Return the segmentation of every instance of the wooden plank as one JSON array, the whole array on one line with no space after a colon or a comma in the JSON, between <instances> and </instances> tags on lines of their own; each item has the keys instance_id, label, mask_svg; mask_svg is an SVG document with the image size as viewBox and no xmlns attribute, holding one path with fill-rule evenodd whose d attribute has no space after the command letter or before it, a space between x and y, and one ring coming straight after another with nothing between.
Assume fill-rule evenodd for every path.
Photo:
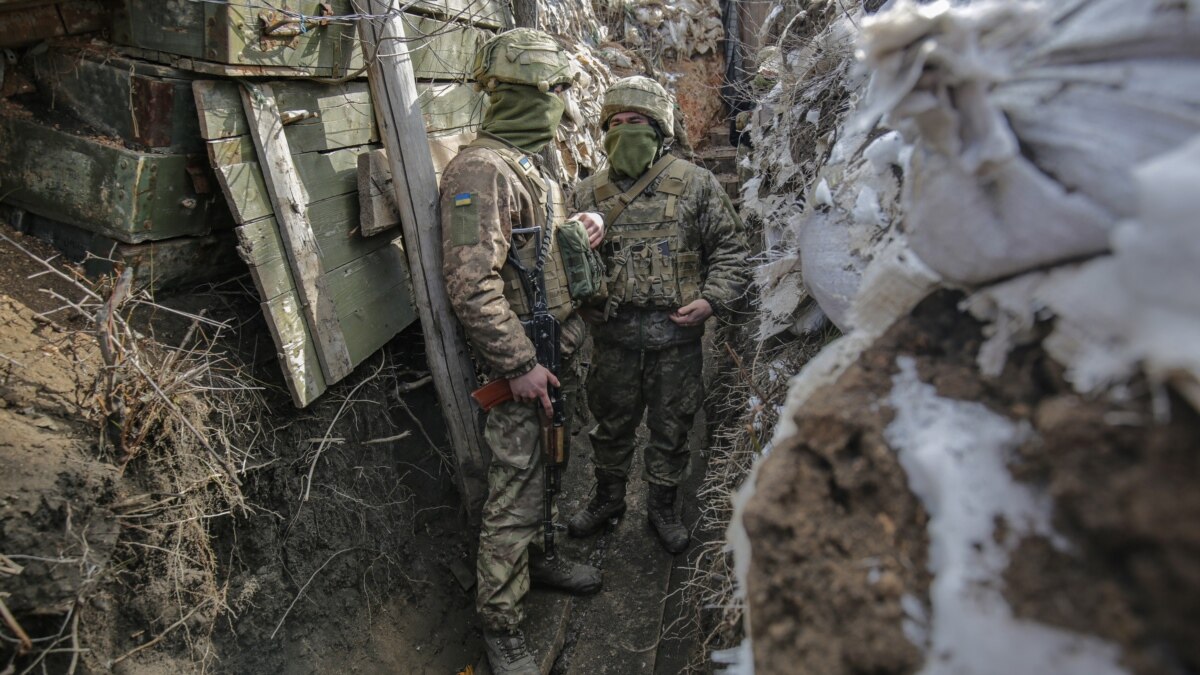
<instances>
[{"instance_id":1,"label":"wooden plank","mask_svg":"<svg viewBox=\"0 0 1200 675\"><path fill-rule=\"evenodd\" d=\"M361 363L401 330L416 320L404 251L400 238L395 238L376 251L328 273L328 284L353 363Z\"/></svg>"},{"instance_id":2,"label":"wooden plank","mask_svg":"<svg viewBox=\"0 0 1200 675\"><path fill-rule=\"evenodd\" d=\"M450 80L461 81L464 74L471 72L478 47L491 36L493 32L469 25L448 22L433 18L405 14L401 18L408 41L407 47L415 78L429 80Z\"/></svg>"},{"instance_id":3,"label":"wooden plank","mask_svg":"<svg viewBox=\"0 0 1200 675\"><path fill-rule=\"evenodd\" d=\"M261 304L266 322L277 347L285 381L297 407L305 407L323 393L327 387L317 355L317 350L308 332L301 308L301 301L294 289Z\"/></svg>"},{"instance_id":4,"label":"wooden plank","mask_svg":"<svg viewBox=\"0 0 1200 675\"><path fill-rule=\"evenodd\" d=\"M394 15L384 19L363 20L359 27L365 41L375 45L394 45L391 49L381 50L368 72L378 122L391 167L413 287L413 296L422 323L427 358L459 470L455 474L466 511L476 517L486 495L486 470L490 458L480 433L477 410L469 395L477 381L474 367L456 319L449 305L441 274L442 243L438 204L438 189L410 60L406 56L402 24ZM365 0L368 15L385 16L400 5L398 0Z\"/></svg>"},{"instance_id":5,"label":"wooden plank","mask_svg":"<svg viewBox=\"0 0 1200 675\"><path fill-rule=\"evenodd\" d=\"M474 131L464 131L464 132L445 135L430 135L428 140L435 169L439 182L442 173L450 161L458 152L460 148L471 143L478 134Z\"/></svg>"},{"instance_id":6,"label":"wooden plank","mask_svg":"<svg viewBox=\"0 0 1200 675\"><path fill-rule=\"evenodd\" d=\"M391 182L391 173L387 162L386 151L379 149L358 156L358 195L360 207L360 229L362 236L371 236L398 225L400 221Z\"/></svg>"},{"instance_id":7,"label":"wooden plank","mask_svg":"<svg viewBox=\"0 0 1200 675\"><path fill-rule=\"evenodd\" d=\"M108 25L110 13L103 3L98 0L73 0L59 3L57 7L62 18L67 35L76 35L89 32L100 31Z\"/></svg>"},{"instance_id":8,"label":"wooden plank","mask_svg":"<svg viewBox=\"0 0 1200 675\"><path fill-rule=\"evenodd\" d=\"M0 48L12 48L30 45L47 38L65 35L65 29L56 8L51 5L20 10L0 12Z\"/></svg>"},{"instance_id":9,"label":"wooden plank","mask_svg":"<svg viewBox=\"0 0 1200 675\"><path fill-rule=\"evenodd\" d=\"M280 229L307 321L317 347L317 355L327 382L337 382L353 371L345 343L323 275L325 270L320 261L317 241L307 215L308 197L297 175L278 108L270 85L257 85L243 83L242 98L256 148L261 159L265 181Z\"/></svg>"},{"instance_id":10,"label":"wooden plank","mask_svg":"<svg viewBox=\"0 0 1200 675\"><path fill-rule=\"evenodd\" d=\"M287 125L284 132L290 148L295 153L328 150L367 144L378 141L368 86L362 82L350 82L340 85L330 85L313 82L288 81L272 83L271 88L276 98L275 103L279 110L314 112L319 116ZM241 94L236 81L210 81L194 82L193 89L200 118L200 133L207 141L249 134L249 130L242 107Z\"/></svg>"},{"instance_id":11,"label":"wooden plank","mask_svg":"<svg viewBox=\"0 0 1200 675\"><path fill-rule=\"evenodd\" d=\"M328 269L333 269L362 256L370 253L387 244L391 238L388 232L369 237L361 237L358 231L359 215L359 206L356 192L310 204L308 209L309 217L319 250L320 262Z\"/></svg>"},{"instance_id":12,"label":"wooden plank","mask_svg":"<svg viewBox=\"0 0 1200 675\"><path fill-rule=\"evenodd\" d=\"M270 300L285 293L294 291L295 285L284 250L284 246L279 234L276 220L271 216L236 228L239 255L249 266L260 297L264 300Z\"/></svg>"},{"instance_id":13,"label":"wooden plank","mask_svg":"<svg viewBox=\"0 0 1200 675\"><path fill-rule=\"evenodd\" d=\"M430 133L460 132L470 130L476 130L482 122L486 103L486 95L482 92L476 91L472 85L460 84L447 84L419 83L417 86L419 94L418 102L422 112L426 130Z\"/></svg>"},{"instance_id":14,"label":"wooden plank","mask_svg":"<svg viewBox=\"0 0 1200 675\"><path fill-rule=\"evenodd\" d=\"M328 152L312 152L293 155L293 160L302 183L312 201L317 201L358 190L357 173L358 156L379 148L375 144L343 148ZM208 145L209 156L213 166L228 167L250 164L257 165L257 157L252 138L248 135L211 141Z\"/></svg>"},{"instance_id":15,"label":"wooden plank","mask_svg":"<svg viewBox=\"0 0 1200 675\"><path fill-rule=\"evenodd\" d=\"M514 26L512 14L507 3L496 0L419 0L413 4L401 3L407 12L493 29L506 29Z\"/></svg>"}]
</instances>

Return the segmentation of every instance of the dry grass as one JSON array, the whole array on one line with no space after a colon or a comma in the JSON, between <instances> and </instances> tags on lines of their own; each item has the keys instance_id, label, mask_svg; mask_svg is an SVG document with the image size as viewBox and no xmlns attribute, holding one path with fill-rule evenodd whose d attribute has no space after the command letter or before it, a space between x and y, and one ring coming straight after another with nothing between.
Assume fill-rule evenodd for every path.
<instances>
[{"instance_id":1,"label":"dry grass","mask_svg":"<svg viewBox=\"0 0 1200 675\"><path fill-rule=\"evenodd\" d=\"M82 658L90 670L105 670L139 652L178 634L189 648L198 673L208 670L216 656L209 639L217 614L227 609L224 590L218 580L217 561L210 539L213 521L250 512L241 489L241 476L264 458L255 456L250 448L271 448L262 436L264 401L243 366L218 347L229 326L201 315L185 315L155 303L148 294L132 288L132 270L92 282L51 261L38 258L2 233L7 243L25 252L61 282L54 285L69 292L42 289L62 304L43 316L69 319L79 327L71 337L96 340L100 363L75 371L94 373L92 382L82 382L81 413L98 431L99 460L119 466L126 485L134 486L138 493L110 506L121 528L114 554L106 567L88 564L81 591L55 636L37 636L24 672L46 667L43 659L72 645L71 673ZM102 624L111 617L89 601L103 581L113 582L127 590L120 600L156 620L137 646L107 660L100 653L116 654L121 645L89 651L79 636L103 634L112 630ZM139 330L145 313L170 313L190 323L176 345L163 344ZM84 553L75 557L88 562L86 533L79 534Z\"/></svg>"}]
</instances>

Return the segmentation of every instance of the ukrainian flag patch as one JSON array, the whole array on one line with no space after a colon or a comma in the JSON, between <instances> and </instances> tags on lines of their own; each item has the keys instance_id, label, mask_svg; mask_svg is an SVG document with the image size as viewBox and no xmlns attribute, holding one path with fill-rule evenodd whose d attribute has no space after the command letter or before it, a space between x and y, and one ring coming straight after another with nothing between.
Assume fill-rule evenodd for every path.
<instances>
[{"instance_id":1,"label":"ukrainian flag patch","mask_svg":"<svg viewBox=\"0 0 1200 675\"><path fill-rule=\"evenodd\" d=\"M520 166L527 172L530 170L532 163L531 159L527 156L523 156L519 161Z\"/></svg>"},{"instance_id":2,"label":"ukrainian flag patch","mask_svg":"<svg viewBox=\"0 0 1200 675\"><path fill-rule=\"evenodd\" d=\"M472 205L472 197L471 193L459 193L454 196L454 206L459 207Z\"/></svg>"}]
</instances>

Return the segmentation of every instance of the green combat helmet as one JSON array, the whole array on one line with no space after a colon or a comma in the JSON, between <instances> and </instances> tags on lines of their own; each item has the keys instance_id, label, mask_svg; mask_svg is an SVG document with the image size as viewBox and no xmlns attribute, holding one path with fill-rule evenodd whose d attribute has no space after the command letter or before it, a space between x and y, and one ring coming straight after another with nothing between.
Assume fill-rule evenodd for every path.
<instances>
[{"instance_id":1,"label":"green combat helmet","mask_svg":"<svg viewBox=\"0 0 1200 675\"><path fill-rule=\"evenodd\" d=\"M504 83L533 86L545 93L558 84L569 85L573 78L569 59L557 42L546 33L528 28L516 28L493 37L484 44L477 53L472 73L477 88L490 91L499 83Z\"/></svg>"},{"instance_id":2,"label":"green combat helmet","mask_svg":"<svg viewBox=\"0 0 1200 675\"><path fill-rule=\"evenodd\" d=\"M662 86L650 78L642 76L629 76L616 81L606 92L600 116L602 130L607 131L609 121L615 115L622 112L636 112L655 120L666 141L674 138L674 101Z\"/></svg>"}]
</instances>

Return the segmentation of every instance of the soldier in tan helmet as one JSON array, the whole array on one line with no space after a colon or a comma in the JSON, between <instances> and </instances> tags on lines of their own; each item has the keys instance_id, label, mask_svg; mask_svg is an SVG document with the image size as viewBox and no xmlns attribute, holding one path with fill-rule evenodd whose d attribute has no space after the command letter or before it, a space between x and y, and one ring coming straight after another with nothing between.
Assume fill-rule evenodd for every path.
<instances>
[{"instance_id":1,"label":"soldier in tan helmet","mask_svg":"<svg viewBox=\"0 0 1200 675\"><path fill-rule=\"evenodd\" d=\"M514 398L490 409L483 434L493 455L488 474L489 493L483 509L477 565L477 608L483 625L488 658L494 673L540 673L519 626L524 616L522 601L532 582L579 593L594 593L602 584L599 569L555 556L549 560L539 547L543 513L543 453L539 450L539 408L551 413L551 395L556 386L568 397L578 385L574 355L586 328L575 310L581 299L574 297L559 235L573 226L585 252L598 245L603 235L602 223L595 215L582 215L580 223L565 223L565 198L556 184L542 175L536 153L552 140L564 108L560 93L571 84L570 62L552 37L531 29L515 29L492 38L480 49L472 76L490 97L480 136L449 163L441 179L441 223L443 230L443 274L450 300L476 356L493 380L506 380ZM536 303L557 322L562 366L557 373L540 364L522 322L530 319ZM544 287L530 291L527 281L533 277ZM523 278L520 270L535 272Z\"/></svg>"},{"instance_id":2,"label":"soldier in tan helmet","mask_svg":"<svg viewBox=\"0 0 1200 675\"><path fill-rule=\"evenodd\" d=\"M619 80L608 89L600 113L609 168L580 182L574 189L571 204L575 210L603 214L606 236L600 250L607 269L608 301L584 309L584 315L593 325L595 351L587 385L589 405L598 425L589 433L594 452L595 494L589 503L569 520L570 534L583 537L598 531L606 520L624 514L626 485L636 443L635 432L644 415L650 435L644 451L644 478L649 484L648 519L665 548L672 553L684 551L690 539L675 506L678 488L688 469L687 435L703 399L701 338L706 318L732 310L747 291L747 248L743 226L726 193L712 173L668 152L673 137L673 100L658 82L637 75Z\"/></svg>"}]
</instances>

